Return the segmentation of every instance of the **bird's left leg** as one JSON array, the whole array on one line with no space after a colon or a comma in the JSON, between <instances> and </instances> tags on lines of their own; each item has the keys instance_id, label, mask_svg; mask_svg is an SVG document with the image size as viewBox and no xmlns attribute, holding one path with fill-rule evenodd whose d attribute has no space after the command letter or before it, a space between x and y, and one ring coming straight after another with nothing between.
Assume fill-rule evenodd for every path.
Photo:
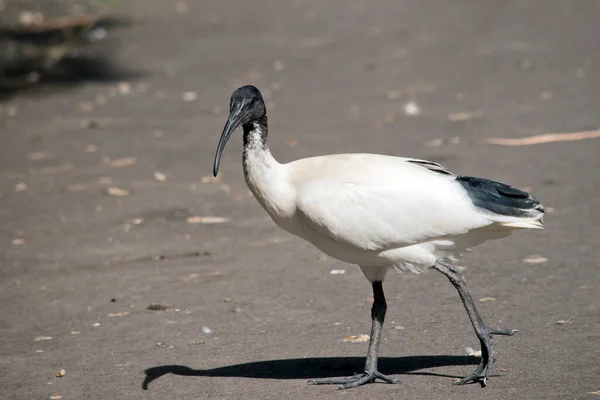
<instances>
[{"instance_id":1,"label":"bird's left leg","mask_svg":"<svg viewBox=\"0 0 600 400\"><path fill-rule=\"evenodd\" d=\"M481 344L481 362L473 373L454 383L460 385L473 381L478 381L482 372L485 370L485 374L482 380L483 386L486 386L492 370L492 365L494 361L494 350L492 340L493 335L504 335L511 336L519 331L515 329L509 330L491 329L483 321L468 290L464 276L460 270L451 264L436 262L433 266L433 268L445 275L457 290Z\"/></svg>"},{"instance_id":2,"label":"bird's left leg","mask_svg":"<svg viewBox=\"0 0 600 400\"><path fill-rule=\"evenodd\" d=\"M378 352L382 329L385 317L387 306L381 281L374 281L373 284L374 301L371 312L372 320L372 326L365 368L363 373L347 377L342 377L318 379L310 380L309 383L316 384L338 384L337 389L345 389L358 386L372 382L377 378L389 383L396 383L400 381L399 379L394 379L380 373L377 368Z\"/></svg>"}]
</instances>

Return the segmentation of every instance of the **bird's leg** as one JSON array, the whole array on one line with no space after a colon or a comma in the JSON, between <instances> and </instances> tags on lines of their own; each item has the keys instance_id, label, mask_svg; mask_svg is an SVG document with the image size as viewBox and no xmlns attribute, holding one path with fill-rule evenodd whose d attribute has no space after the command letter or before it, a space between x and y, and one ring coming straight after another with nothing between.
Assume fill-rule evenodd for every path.
<instances>
[{"instance_id":1,"label":"bird's leg","mask_svg":"<svg viewBox=\"0 0 600 400\"><path fill-rule=\"evenodd\" d=\"M367 356L365 365L365 369L363 373L347 377L328 378L311 380L309 383L316 384L338 384L337 389L345 389L358 386L372 382L377 378L389 383L397 383L400 379L394 379L380 373L377 369L377 360L382 328L384 322L387 306L381 281L375 281L373 284L374 302L371 310L372 322L372 326Z\"/></svg>"},{"instance_id":2,"label":"bird's leg","mask_svg":"<svg viewBox=\"0 0 600 400\"><path fill-rule=\"evenodd\" d=\"M485 374L482 380L483 386L486 386L492 370L492 365L494 361L494 350L492 340L493 335L504 335L511 336L519 331L515 329L509 330L491 329L483 321L468 290L464 276L460 270L452 265L436 262L433 266L433 268L445 275L457 290L481 344L481 362L473 373L455 382L455 384L460 385L470 382L478 381L483 371L485 370Z\"/></svg>"}]
</instances>

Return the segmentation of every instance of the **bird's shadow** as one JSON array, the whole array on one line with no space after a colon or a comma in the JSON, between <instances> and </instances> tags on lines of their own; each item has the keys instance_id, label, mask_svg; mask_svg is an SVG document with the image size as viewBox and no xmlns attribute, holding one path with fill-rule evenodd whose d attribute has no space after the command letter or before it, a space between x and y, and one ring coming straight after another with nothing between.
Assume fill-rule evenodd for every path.
<instances>
[{"instance_id":1,"label":"bird's shadow","mask_svg":"<svg viewBox=\"0 0 600 400\"><path fill-rule=\"evenodd\" d=\"M145 370L145 378L142 384L143 390L148 390L150 383L165 375L170 374L182 376L209 377L240 377L262 379L310 379L352 375L363 370L365 358L359 357L336 357L334 358L319 358L285 359L253 362L226 366L211 369L201 370L179 365L166 365L149 368ZM414 356L394 358L380 358L378 362L379 370L386 374L413 374L432 375L451 378L458 378L460 377L426 372L412 372L418 370L446 366L474 365L479 363L479 359L471 356L456 356L432 355L430 356Z\"/></svg>"}]
</instances>

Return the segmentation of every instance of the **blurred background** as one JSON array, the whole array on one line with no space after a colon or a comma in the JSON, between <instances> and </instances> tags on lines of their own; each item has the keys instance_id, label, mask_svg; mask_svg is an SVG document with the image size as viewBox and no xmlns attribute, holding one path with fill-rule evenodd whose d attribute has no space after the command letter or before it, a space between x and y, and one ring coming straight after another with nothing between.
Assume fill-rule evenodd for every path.
<instances>
[{"instance_id":1,"label":"blurred background","mask_svg":"<svg viewBox=\"0 0 600 400\"><path fill-rule=\"evenodd\" d=\"M308 378L347 375L361 368L367 343L347 343L345 337L369 332L370 289L359 269L333 260L276 227L247 190L241 168L241 138L234 137L225 152L218 180L211 177L214 150L227 117L230 93L240 85L253 84L262 91L268 106L271 151L281 163L308 156L345 152L371 152L439 161L454 173L492 178L532 192L547 208L545 231L523 232L476 249L461 262L481 311L490 324L522 330L517 337L497 340L496 376L488 388L451 386L452 379L465 375L478 360L469 353L479 346L453 289L440 274L390 276L386 283L389 306L382 350L381 372L400 375L403 385L369 385L343 393L346 398L557 398L596 398L600 393L600 335L598 250L600 197L598 191L600 72L600 0L433 0L429 1L317 0L0 0L0 339L0 397L9 399L174 398L332 398L340 395L331 388L305 385Z\"/></svg>"}]
</instances>

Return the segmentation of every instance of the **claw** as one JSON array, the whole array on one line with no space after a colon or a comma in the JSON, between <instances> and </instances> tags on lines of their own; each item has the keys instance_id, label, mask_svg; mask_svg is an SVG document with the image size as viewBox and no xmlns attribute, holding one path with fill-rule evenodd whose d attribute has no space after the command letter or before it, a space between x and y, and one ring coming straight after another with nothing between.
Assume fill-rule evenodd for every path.
<instances>
[{"instance_id":1,"label":"claw","mask_svg":"<svg viewBox=\"0 0 600 400\"><path fill-rule=\"evenodd\" d=\"M362 373L347 377L343 377L318 379L309 380L308 383L317 385L324 384L339 384L336 387L337 390L341 390L354 387L373 382L377 378L382 380L388 383L392 384L400 382L400 379L391 378L385 375L378 372L379 371L375 371L371 373Z\"/></svg>"}]
</instances>

